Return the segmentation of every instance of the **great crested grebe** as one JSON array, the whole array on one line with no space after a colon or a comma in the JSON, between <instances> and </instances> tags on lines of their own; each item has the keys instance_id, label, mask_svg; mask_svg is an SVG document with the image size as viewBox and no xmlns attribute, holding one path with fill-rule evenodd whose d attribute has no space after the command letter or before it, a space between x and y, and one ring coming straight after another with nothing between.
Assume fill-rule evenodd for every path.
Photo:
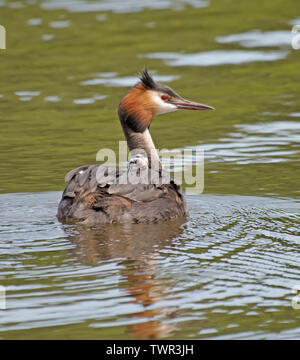
<instances>
[{"instance_id":1,"label":"great crested grebe","mask_svg":"<svg viewBox=\"0 0 300 360\"><path fill-rule=\"evenodd\" d=\"M63 193L58 209L57 218L64 223L75 222L89 224L128 222L136 223L143 222L155 222L161 220L168 220L187 215L188 211L181 187L173 179L166 176L167 171L163 169L149 131L150 124L154 116L182 109L199 110L214 109L210 106L185 100L169 87L155 82L146 69L141 72L140 82L133 86L121 101L119 106L118 113L128 147L131 152L138 151L130 160L128 170L123 171L104 165L98 165L82 166L70 171L64 179L69 182ZM132 172L153 173L160 179L169 180L151 183L125 181L118 181L123 177L129 176ZM141 154L140 150L144 151L146 155Z\"/></svg>"}]
</instances>

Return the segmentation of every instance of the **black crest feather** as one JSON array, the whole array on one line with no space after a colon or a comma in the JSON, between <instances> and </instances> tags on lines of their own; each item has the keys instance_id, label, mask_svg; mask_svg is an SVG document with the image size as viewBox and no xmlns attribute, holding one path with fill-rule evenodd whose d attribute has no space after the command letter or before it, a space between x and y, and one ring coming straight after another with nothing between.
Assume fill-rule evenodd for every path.
<instances>
[{"instance_id":1,"label":"black crest feather","mask_svg":"<svg viewBox=\"0 0 300 360\"><path fill-rule=\"evenodd\" d=\"M157 84L153 79L146 68L144 68L140 75L140 79L145 87L146 87L153 90L157 88Z\"/></svg>"},{"instance_id":2,"label":"black crest feather","mask_svg":"<svg viewBox=\"0 0 300 360\"><path fill-rule=\"evenodd\" d=\"M167 86L156 82L154 80L151 76L146 68L144 68L140 75L140 79L144 86L149 89L152 90L156 91L160 91L170 95L170 96L182 99L180 95L177 94L174 90Z\"/></svg>"}]
</instances>

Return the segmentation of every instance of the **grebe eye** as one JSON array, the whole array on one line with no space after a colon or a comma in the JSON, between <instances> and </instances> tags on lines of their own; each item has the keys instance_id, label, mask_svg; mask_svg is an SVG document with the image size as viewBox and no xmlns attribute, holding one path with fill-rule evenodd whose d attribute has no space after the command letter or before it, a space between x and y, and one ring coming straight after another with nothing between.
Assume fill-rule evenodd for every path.
<instances>
[{"instance_id":1,"label":"grebe eye","mask_svg":"<svg viewBox=\"0 0 300 360\"><path fill-rule=\"evenodd\" d=\"M168 100L168 96L164 95L163 96L162 94L161 99L164 101Z\"/></svg>"}]
</instances>

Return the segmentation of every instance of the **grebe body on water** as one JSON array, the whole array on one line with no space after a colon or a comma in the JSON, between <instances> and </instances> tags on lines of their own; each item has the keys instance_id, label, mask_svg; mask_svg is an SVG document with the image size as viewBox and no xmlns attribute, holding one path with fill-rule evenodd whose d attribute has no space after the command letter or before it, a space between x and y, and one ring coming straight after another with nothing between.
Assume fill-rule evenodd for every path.
<instances>
[{"instance_id":1,"label":"grebe body on water","mask_svg":"<svg viewBox=\"0 0 300 360\"><path fill-rule=\"evenodd\" d=\"M180 185L175 182L163 168L149 131L150 124L154 116L182 109L199 110L214 109L210 106L185 100L169 87L155 82L146 69L141 73L140 82L133 86L121 101L118 110L119 117L129 150L133 153L139 149L145 154L136 153L131 159L127 170L123 171L106 165L96 165L82 166L70 171L65 179L68 183L63 193L58 209L57 216L60 221L66 223L77 223L92 224L130 222L136 223L143 222L152 222L170 220L187 215L188 211L187 205ZM138 172L140 180L143 173L149 181L149 175L156 177L158 181L138 182L129 180L132 174ZM120 181L123 177L127 179L126 183Z\"/></svg>"}]
</instances>

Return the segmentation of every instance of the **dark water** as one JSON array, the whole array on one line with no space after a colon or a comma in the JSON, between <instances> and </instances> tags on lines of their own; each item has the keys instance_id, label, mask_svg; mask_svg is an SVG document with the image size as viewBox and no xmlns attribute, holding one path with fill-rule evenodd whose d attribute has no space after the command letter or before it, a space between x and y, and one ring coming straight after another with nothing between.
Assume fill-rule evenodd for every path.
<instances>
[{"instance_id":1,"label":"dark water","mask_svg":"<svg viewBox=\"0 0 300 360\"><path fill-rule=\"evenodd\" d=\"M292 48L292 26L300 24L300 9L293 0L243 1L228 0L126 1L46 0L0 1L0 24L7 28L7 50L0 50L0 122L1 126L0 163L0 285L6 287L6 310L0 309L0 338L35 339L61 338L112 339L161 338L300 339L300 310L295 307L296 287L300 285L299 227L300 213L299 195L300 111L299 51ZM189 219L171 223L144 225L140 224L112 225L101 229L64 226L57 222L55 215L67 171L82 164L95 163L98 150L102 148L118 149L118 140L123 138L116 111L120 99L136 81L138 73L144 66L148 67L156 79L167 83L184 97L214 106L215 112L178 112L156 117L151 126L151 132L158 149L203 149L205 155L204 194L187 197L191 212Z\"/></svg>"},{"instance_id":2,"label":"dark water","mask_svg":"<svg viewBox=\"0 0 300 360\"><path fill-rule=\"evenodd\" d=\"M149 225L137 224L113 225L98 229L63 226L54 219L60 192L45 192L34 194L13 194L1 195L1 270L2 284L7 286L7 309L1 311L1 338L125 338L252 338L259 339L282 338L300 338L300 311L292 308L291 301L294 296L292 288L299 283L300 274L299 261L299 203L290 199L275 199L258 197L215 195L188 197L191 213L189 221Z\"/></svg>"}]
</instances>

